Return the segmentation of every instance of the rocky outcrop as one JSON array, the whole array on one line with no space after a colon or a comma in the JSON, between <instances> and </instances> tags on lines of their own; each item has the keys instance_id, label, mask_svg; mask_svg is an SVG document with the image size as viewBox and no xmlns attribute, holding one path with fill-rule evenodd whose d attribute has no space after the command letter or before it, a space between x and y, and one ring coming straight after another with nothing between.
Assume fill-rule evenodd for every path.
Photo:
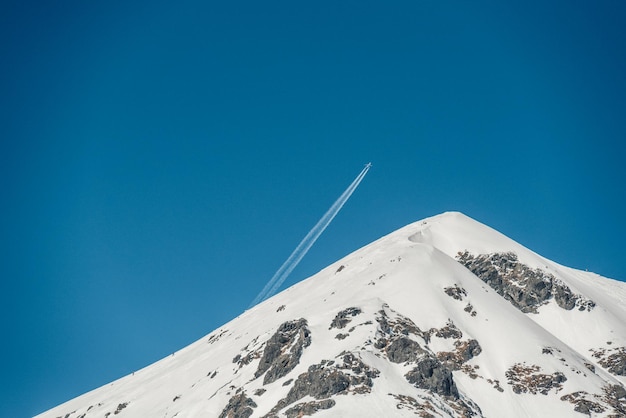
<instances>
[{"instance_id":1,"label":"rocky outcrop","mask_svg":"<svg viewBox=\"0 0 626 418\"><path fill-rule=\"evenodd\" d=\"M256 408L257 407L256 403L245 395L245 392L241 392L231 397L227 405L219 416L219 418L247 418L251 416L254 412L252 408Z\"/></svg>"},{"instance_id":2,"label":"rocky outcrop","mask_svg":"<svg viewBox=\"0 0 626 418\"><path fill-rule=\"evenodd\" d=\"M393 318L390 318L385 309L381 309L376 317L378 325L377 336L378 334L377 348L385 347L390 343L401 336L408 337L412 335L422 338L427 344L429 339L430 334L421 330L411 319L398 314L390 309ZM384 304L383 308L388 308L388 305Z\"/></svg>"},{"instance_id":3,"label":"rocky outcrop","mask_svg":"<svg viewBox=\"0 0 626 418\"><path fill-rule=\"evenodd\" d=\"M360 394L369 393L373 384L373 379L379 376L380 372L368 366L359 358L352 353L342 353L340 361L326 360L309 367L308 371L299 375L286 397L280 400L267 416L268 418L276 415L279 411L303 398L309 396L317 400L327 399L333 396L351 393ZM317 409L326 409L332 407L333 403L316 404L316 406L324 405L328 407Z\"/></svg>"},{"instance_id":4,"label":"rocky outcrop","mask_svg":"<svg viewBox=\"0 0 626 418\"><path fill-rule=\"evenodd\" d=\"M417 342L404 336L393 339L393 341L385 347L385 351L389 360L394 363L398 363L415 362L420 357L426 354L427 352L423 350Z\"/></svg>"},{"instance_id":5,"label":"rocky outcrop","mask_svg":"<svg viewBox=\"0 0 626 418\"><path fill-rule=\"evenodd\" d=\"M311 334L305 319L300 319L283 323L272 337L267 342L254 377L258 378L265 373L263 384L269 384L286 375L297 366L300 360L303 350L311 344Z\"/></svg>"},{"instance_id":6,"label":"rocky outcrop","mask_svg":"<svg viewBox=\"0 0 626 418\"><path fill-rule=\"evenodd\" d=\"M491 287L499 294L524 313L537 313L537 308L552 299L563 309L571 310L577 307L581 311L589 311L595 307L594 302L572 292L570 288L550 274L539 269L533 269L518 261L517 255L513 252L473 255L466 251L457 254L457 260L483 281Z\"/></svg>"},{"instance_id":7,"label":"rocky outcrop","mask_svg":"<svg viewBox=\"0 0 626 418\"><path fill-rule=\"evenodd\" d=\"M286 410L285 414L287 418L300 418L304 416L309 416L320 410L329 409L335 406L336 402L331 399L327 399L320 401L314 401L303 403L296 404L295 406Z\"/></svg>"},{"instance_id":8,"label":"rocky outcrop","mask_svg":"<svg viewBox=\"0 0 626 418\"><path fill-rule=\"evenodd\" d=\"M452 372L440 362L437 358L430 356L426 356L419 359L415 368L408 372L405 376L408 382L419 388L431 391L437 394L447 397L459 398L458 390L452 376Z\"/></svg>"}]
</instances>

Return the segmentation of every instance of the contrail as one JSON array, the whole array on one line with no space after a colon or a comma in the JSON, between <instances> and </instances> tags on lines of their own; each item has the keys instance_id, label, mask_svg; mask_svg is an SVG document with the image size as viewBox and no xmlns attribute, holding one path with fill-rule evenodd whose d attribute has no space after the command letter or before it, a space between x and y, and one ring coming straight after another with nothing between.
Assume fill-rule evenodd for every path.
<instances>
[{"instance_id":1,"label":"contrail","mask_svg":"<svg viewBox=\"0 0 626 418\"><path fill-rule=\"evenodd\" d=\"M309 232L300 243L252 302L249 307L250 308L270 297L276 292L285 280L305 255L334 218L358 186L371 167L371 163L368 163L355 179L333 204L317 223Z\"/></svg>"}]
</instances>

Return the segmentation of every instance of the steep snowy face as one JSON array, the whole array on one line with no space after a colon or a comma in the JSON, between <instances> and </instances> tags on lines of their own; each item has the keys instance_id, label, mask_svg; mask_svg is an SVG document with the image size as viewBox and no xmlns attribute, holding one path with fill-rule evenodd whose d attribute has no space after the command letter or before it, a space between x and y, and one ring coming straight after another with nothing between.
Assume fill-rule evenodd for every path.
<instances>
[{"instance_id":1,"label":"steep snowy face","mask_svg":"<svg viewBox=\"0 0 626 418\"><path fill-rule=\"evenodd\" d=\"M41 417L198 417L348 417L413 416L429 417L626 416L626 284L561 266L545 259L490 228L458 213L448 213L411 224L345 257L311 277L246 312L190 346L146 368L45 412Z\"/></svg>"}]
</instances>

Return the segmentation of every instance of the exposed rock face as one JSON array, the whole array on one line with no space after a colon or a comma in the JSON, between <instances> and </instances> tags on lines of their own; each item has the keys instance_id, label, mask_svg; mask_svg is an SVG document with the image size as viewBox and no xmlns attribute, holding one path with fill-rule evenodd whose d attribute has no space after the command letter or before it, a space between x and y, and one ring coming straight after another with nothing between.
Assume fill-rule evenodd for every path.
<instances>
[{"instance_id":1,"label":"exposed rock face","mask_svg":"<svg viewBox=\"0 0 626 418\"><path fill-rule=\"evenodd\" d=\"M311 341L311 334L305 319L300 319L283 323L278 329L276 333L268 340L259 363L258 369L255 373L255 377L259 377L265 373L263 384L269 384L286 375L295 368L299 361L304 349L310 345Z\"/></svg>"},{"instance_id":2,"label":"exposed rock face","mask_svg":"<svg viewBox=\"0 0 626 418\"><path fill-rule=\"evenodd\" d=\"M326 399L321 401L314 401L303 403L296 404L295 406L286 410L285 414L287 418L299 418L303 416L308 416L312 415L319 410L328 409L332 408L336 403L333 399Z\"/></svg>"},{"instance_id":3,"label":"exposed rock face","mask_svg":"<svg viewBox=\"0 0 626 418\"><path fill-rule=\"evenodd\" d=\"M414 362L426 353L417 342L412 340L403 336L396 339L384 349L390 361L396 363Z\"/></svg>"},{"instance_id":4,"label":"exposed rock face","mask_svg":"<svg viewBox=\"0 0 626 418\"><path fill-rule=\"evenodd\" d=\"M286 398L288 404L292 403L306 396L311 396L317 399L322 399L327 398L335 394L347 392L349 390L358 393L363 393L368 392L373 385L372 379L378 377L379 371L371 368L364 363L352 353L345 353L342 359L342 363L326 362L311 366L307 372L300 375L296 380L292 388Z\"/></svg>"},{"instance_id":5,"label":"exposed rock face","mask_svg":"<svg viewBox=\"0 0 626 418\"><path fill-rule=\"evenodd\" d=\"M256 403L245 395L245 392L241 392L241 393L234 395L229 401L226 407L219 416L219 418L246 418L250 417L253 413L253 408L257 407Z\"/></svg>"},{"instance_id":6,"label":"exposed rock face","mask_svg":"<svg viewBox=\"0 0 626 418\"><path fill-rule=\"evenodd\" d=\"M594 302L572 292L570 288L558 280L551 274L545 272L540 269L532 269L526 265L519 262L516 254L511 252L503 253L483 254L475 256L466 251L458 254L457 260L512 304L525 313L537 313L537 308L553 298L559 307L570 311L576 307L581 311L589 311L595 307Z\"/></svg>"},{"instance_id":7,"label":"exposed rock face","mask_svg":"<svg viewBox=\"0 0 626 418\"><path fill-rule=\"evenodd\" d=\"M318 400L329 398L334 395L352 393L358 394L369 393L373 384L373 379L379 376L379 371L368 366L352 353L343 353L340 364L334 361L323 360L320 364L316 364L309 367L308 371L299 375L286 397L280 400L267 416L268 418L276 415L279 411L305 397L310 396ZM318 409L329 409L336 403L332 402L318 403L309 406L307 410L314 412Z\"/></svg>"},{"instance_id":8,"label":"exposed rock face","mask_svg":"<svg viewBox=\"0 0 626 418\"><path fill-rule=\"evenodd\" d=\"M459 394L452 377L452 372L433 356L426 356L417 361L417 366L406 374L405 379L419 388L429 390L440 395L457 399L459 398Z\"/></svg>"}]
</instances>

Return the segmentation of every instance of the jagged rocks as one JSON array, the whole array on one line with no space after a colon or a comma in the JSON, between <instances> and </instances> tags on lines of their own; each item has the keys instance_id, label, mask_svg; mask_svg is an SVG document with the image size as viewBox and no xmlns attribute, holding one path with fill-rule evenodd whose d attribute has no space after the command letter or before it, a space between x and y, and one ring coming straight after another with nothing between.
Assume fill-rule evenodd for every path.
<instances>
[{"instance_id":1,"label":"jagged rocks","mask_svg":"<svg viewBox=\"0 0 626 418\"><path fill-rule=\"evenodd\" d=\"M491 287L499 294L524 313L537 313L537 308L553 298L559 307L570 311L576 307L581 311L589 311L595 307L594 302L572 292L570 288L550 274L538 269L532 269L528 266L519 262L516 254L512 252L503 253L483 254L475 256L466 251L457 254L457 260L483 281Z\"/></svg>"},{"instance_id":2,"label":"jagged rocks","mask_svg":"<svg viewBox=\"0 0 626 418\"><path fill-rule=\"evenodd\" d=\"M295 368L299 361L304 349L310 345L311 341L311 334L305 319L300 319L283 323L272 337L267 342L254 377L258 378L265 373L263 384L269 384L286 375Z\"/></svg>"},{"instance_id":3,"label":"jagged rocks","mask_svg":"<svg viewBox=\"0 0 626 418\"><path fill-rule=\"evenodd\" d=\"M529 365L518 363L506 370L505 376L508 378L508 384L512 386L513 392L518 394L522 393L539 394L547 395L550 390L554 389L558 393L562 388L562 383L568 380L563 373L557 372L550 374L539 373L542 369L536 365Z\"/></svg>"},{"instance_id":4,"label":"jagged rocks","mask_svg":"<svg viewBox=\"0 0 626 418\"><path fill-rule=\"evenodd\" d=\"M379 324L379 337L373 347L382 351L392 363L411 364L416 365L404 375L408 382L419 388L427 390L450 399L459 399L459 393L453 379L452 370L460 369L461 365L480 353L482 350L477 340L459 341L463 334L450 319L442 329L432 328L427 332L421 331L411 320L391 311L393 319L382 309L376 319ZM425 343L429 342L432 335L444 339L458 339L454 343L456 350L452 352L439 353L436 355L409 336L422 337ZM438 359L439 354L445 359L445 363Z\"/></svg>"},{"instance_id":5,"label":"jagged rocks","mask_svg":"<svg viewBox=\"0 0 626 418\"><path fill-rule=\"evenodd\" d=\"M304 416L308 416L312 415L319 410L329 409L335 406L336 402L331 399L327 399L320 401L314 401L303 403L296 404L295 406L286 410L285 414L287 418L299 418Z\"/></svg>"},{"instance_id":6,"label":"jagged rocks","mask_svg":"<svg viewBox=\"0 0 626 418\"><path fill-rule=\"evenodd\" d=\"M247 418L251 416L254 412L252 408L256 408L257 407L256 403L245 395L245 391L232 396L227 405L219 416L219 418Z\"/></svg>"},{"instance_id":7,"label":"jagged rocks","mask_svg":"<svg viewBox=\"0 0 626 418\"><path fill-rule=\"evenodd\" d=\"M341 311L338 313L331 323L329 330L333 328L341 329L345 327L351 321L350 317L354 317L358 315L362 312L360 308L355 307L351 307Z\"/></svg>"},{"instance_id":8,"label":"jagged rocks","mask_svg":"<svg viewBox=\"0 0 626 418\"><path fill-rule=\"evenodd\" d=\"M299 375L286 397L280 400L267 416L268 418L276 415L279 411L305 397L310 396L317 400L327 399L334 395L352 393L358 394L369 393L373 384L373 379L379 376L379 371L368 366L352 353L342 353L341 362L324 360L320 364L316 364L309 367L308 371ZM335 402L323 404L329 408L333 406Z\"/></svg>"},{"instance_id":9,"label":"jagged rocks","mask_svg":"<svg viewBox=\"0 0 626 418\"><path fill-rule=\"evenodd\" d=\"M298 376L286 398L288 404L292 403L306 396L311 396L317 399L324 399L336 394L350 391L358 393L367 393L373 385L372 379L378 377L379 371L371 368L363 362L352 353L344 353L342 359L341 363L324 361L317 365L310 366L307 372Z\"/></svg>"},{"instance_id":10,"label":"jagged rocks","mask_svg":"<svg viewBox=\"0 0 626 418\"><path fill-rule=\"evenodd\" d=\"M418 360L416 367L409 371L405 376L408 382L419 388L431 391L440 395L447 397L459 398L458 390L452 376L452 372L437 359L431 356L425 356Z\"/></svg>"}]
</instances>

